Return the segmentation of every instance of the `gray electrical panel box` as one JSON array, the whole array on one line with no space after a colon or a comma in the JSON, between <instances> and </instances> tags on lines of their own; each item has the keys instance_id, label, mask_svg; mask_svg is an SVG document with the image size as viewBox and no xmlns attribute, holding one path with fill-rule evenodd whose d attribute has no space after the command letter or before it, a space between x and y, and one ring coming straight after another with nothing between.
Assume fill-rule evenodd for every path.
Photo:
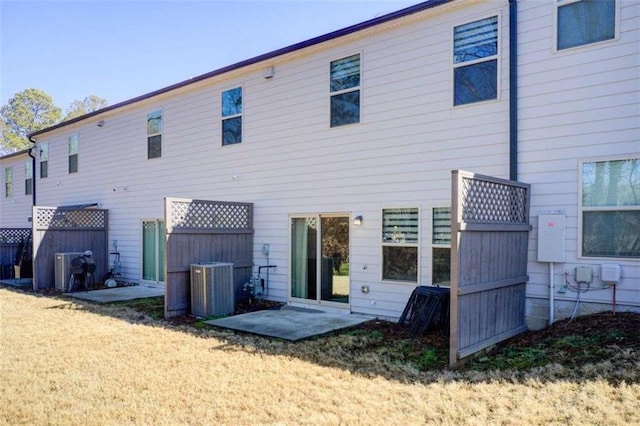
<instances>
[{"instance_id":1,"label":"gray electrical panel box","mask_svg":"<svg viewBox=\"0 0 640 426\"><path fill-rule=\"evenodd\" d=\"M538 245L537 260L540 262L565 262L565 216L562 214L540 214L538 217Z\"/></svg>"}]
</instances>

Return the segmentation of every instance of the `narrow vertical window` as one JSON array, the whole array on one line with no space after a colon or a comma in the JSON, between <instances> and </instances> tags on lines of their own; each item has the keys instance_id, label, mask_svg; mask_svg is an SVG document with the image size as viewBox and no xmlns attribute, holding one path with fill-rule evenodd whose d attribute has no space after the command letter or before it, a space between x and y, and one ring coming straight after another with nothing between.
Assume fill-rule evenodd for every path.
<instances>
[{"instance_id":1,"label":"narrow vertical window","mask_svg":"<svg viewBox=\"0 0 640 426\"><path fill-rule=\"evenodd\" d=\"M78 160L79 140L78 136L79 135L75 134L68 137L68 169L69 173L74 173L78 172Z\"/></svg>"},{"instance_id":2,"label":"narrow vertical window","mask_svg":"<svg viewBox=\"0 0 640 426\"><path fill-rule=\"evenodd\" d=\"M147 131L148 159L159 158L161 157L162 149L162 137L163 125L162 110L157 110L147 114Z\"/></svg>"},{"instance_id":3,"label":"narrow vertical window","mask_svg":"<svg viewBox=\"0 0 640 426\"><path fill-rule=\"evenodd\" d=\"M242 120L243 100L242 87L239 87L222 92L221 106L222 124L222 145L224 146L243 142L242 141Z\"/></svg>"},{"instance_id":4,"label":"narrow vertical window","mask_svg":"<svg viewBox=\"0 0 640 426\"><path fill-rule=\"evenodd\" d=\"M25 195L29 195L33 194L33 169L32 164L30 161L25 163Z\"/></svg>"},{"instance_id":5,"label":"narrow vertical window","mask_svg":"<svg viewBox=\"0 0 640 426\"><path fill-rule=\"evenodd\" d=\"M40 178L48 178L48 143L42 143L39 148L40 170Z\"/></svg>"},{"instance_id":6,"label":"narrow vertical window","mask_svg":"<svg viewBox=\"0 0 640 426\"><path fill-rule=\"evenodd\" d=\"M13 168L11 167L7 167L4 174L5 180L5 197L8 198L12 197L13 193Z\"/></svg>"},{"instance_id":7,"label":"narrow vertical window","mask_svg":"<svg viewBox=\"0 0 640 426\"><path fill-rule=\"evenodd\" d=\"M382 215L382 261L383 265L382 279L387 280L417 283L418 279L418 272L419 222L418 208L396 208L394 209L384 209Z\"/></svg>"},{"instance_id":8,"label":"narrow vertical window","mask_svg":"<svg viewBox=\"0 0 640 426\"><path fill-rule=\"evenodd\" d=\"M498 17L494 16L455 27L454 32L453 66L454 78L454 106L489 100L497 98L498 43Z\"/></svg>"},{"instance_id":9,"label":"narrow vertical window","mask_svg":"<svg viewBox=\"0 0 640 426\"><path fill-rule=\"evenodd\" d=\"M330 123L331 127L335 127L360 122L360 87L361 83L360 72L360 55L356 54L349 57L330 62Z\"/></svg>"},{"instance_id":10,"label":"narrow vertical window","mask_svg":"<svg viewBox=\"0 0 640 426\"><path fill-rule=\"evenodd\" d=\"M451 207L438 207L433 209L432 224L432 283L435 285L450 285L451 259Z\"/></svg>"},{"instance_id":11,"label":"narrow vertical window","mask_svg":"<svg viewBox=\"0 0 640 426\"><path fill-rule=\"evenodd\" d=\"M560 50L598 42L615 38L615 0L558 0L557 5L557 49Z\"/></svg>"}]
</instances>

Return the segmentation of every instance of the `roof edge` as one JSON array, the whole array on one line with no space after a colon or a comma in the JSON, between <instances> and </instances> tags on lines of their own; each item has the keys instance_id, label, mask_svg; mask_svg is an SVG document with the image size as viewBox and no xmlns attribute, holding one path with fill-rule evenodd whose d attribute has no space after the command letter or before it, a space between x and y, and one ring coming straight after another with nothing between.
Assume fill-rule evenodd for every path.
<instances>
[{"instance_id":1,"label":"roof edge","mask_svg":"<svg viewBox=\"0 0 640 426\"><path fill-rule=\"evenodd\" d=\"M118 109L198 82L258 63L313 46L394 20L445 4L454 0L427 0L427 1L356 24L300 42L250 58L206 73L118 103L89 113L28 134L27 139L67 126L103 113Z\"/></svg>"}]
</instances>

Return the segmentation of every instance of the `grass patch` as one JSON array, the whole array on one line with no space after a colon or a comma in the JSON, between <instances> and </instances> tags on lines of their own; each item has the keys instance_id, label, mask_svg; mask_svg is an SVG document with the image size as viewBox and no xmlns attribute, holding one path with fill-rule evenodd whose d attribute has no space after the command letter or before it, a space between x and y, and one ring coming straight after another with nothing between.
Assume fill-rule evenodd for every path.
<instances>
[{"instance_id":1,"label":"grass patch","mask_svg":"<svg viewBox=\"0 0 640 426\"><path fill-rule=\"evenodd\" d=\"M159 296L157 297L145 298L126 301L113 302L109 305L116 306L128 307L156 320L160 320L164 318L164 296Z\"/></svg>"}]
</instances>

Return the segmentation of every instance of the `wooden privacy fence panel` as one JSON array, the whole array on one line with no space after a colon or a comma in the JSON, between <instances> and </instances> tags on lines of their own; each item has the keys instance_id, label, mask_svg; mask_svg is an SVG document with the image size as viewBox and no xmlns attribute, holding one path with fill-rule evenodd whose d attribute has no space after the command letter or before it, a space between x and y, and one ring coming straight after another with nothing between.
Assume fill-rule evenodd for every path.
<instances>
[{"instance_id":1,"label":"wooden privacy fence panel","mask_svg":"<svg viewBox=\"0 0 640 426\"><path fill-rule=\"evenodd\" d=\"M454 366L463 358L526 330L525 319L525 299L526 295L528 235L531 228L529 221L529 207L530 185L461 171L452 171L452 199L451 296L450 364Z\"/></svg>"},{"instance_id":2,"label":"wooden privacy fence panel","mask_svg":"<svg viewBox=\"0 0 640 426\"><path fill-rule=\"evenodd\" d=\"M239 203L189 199L165 198L166 243L165 248L166 263L165 280L165 318L190 313L190 264L205 262L220 262L233 263L235 300L243 296L243 285L250 280L253 266L253 205L249 203Z\"/></svg>"},{"instance_id":3,"label":"wooden privacy fence panel","mask_svg":"<svg viewBox=\"0 0 640 426\"><path fill-rule=\"evenodd\" d=\"M34 206L33 211L33 290L54 287L55 259L55 253L92 251L92 256L96 264L96 269L94 275L95 282L100 282L108 269L108 210L91 208L53 207Z\"/></svg>"},{"instance_id":4,"label":"wooden privacy fence panel","mask_svg":"<svg viewBox=\"0 0 640 426\"><path fill-rule=\"evenodd\" d=\"M21 245L30 243L31 237L31 228L2 228L0 231L0 279L7 279L13 277L13 268Z\"/></svg>"}]
</instances>

